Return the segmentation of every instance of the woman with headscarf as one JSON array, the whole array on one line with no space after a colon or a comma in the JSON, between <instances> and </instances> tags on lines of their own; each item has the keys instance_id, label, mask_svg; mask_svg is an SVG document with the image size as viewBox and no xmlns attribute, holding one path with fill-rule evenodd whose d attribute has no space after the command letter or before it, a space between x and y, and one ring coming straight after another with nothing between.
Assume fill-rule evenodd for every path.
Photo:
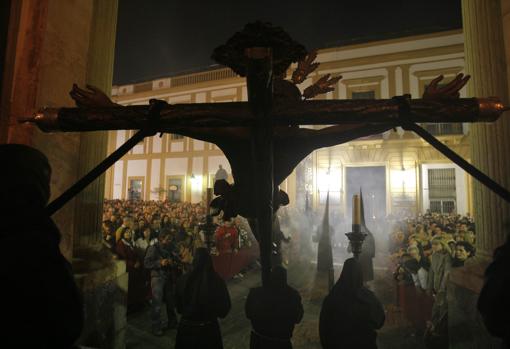
<instances>
[{"instance_id":1,"label":"woman with headscarf","mask_svg":"<svg viewBox=\"0 0 510 349\"><path fill-rule=\"evenodd\" d=\"M376 341L377 334L376 330L383 326L385 319L384 309L379 301L373 293L363 286L363 277L359 262L355 258L346 259L340 278L324 300L320 314L319 331L321 344L324 349L353 348L371 349L377 348Z\"/></svg>"},{"instance_id":2,"label":"woman with headscarf","mask_svg":"<svg viewBox=\"0 0 510 349\"><path fill-rule=\"evenodd\" d=\"M141 305L145 297L143 273L141 262L135 246L132 240L132 229L125 227L121 233L121 239L117 242L116 251L120 259L124 260L126 264L126 270L128 274L128 311L131 312L138 309Z\"/></svg>"},{"instance_id":3,"label":"woman with headscarf","mask_svg":"<svg viewBox=\"0 0 510 349\"><path fill-rule=\"evenodd\" d=\"M214 271L211 256L206 248L200 248L196 250L193 262L193 269L178 280L176 294L176 306L177 310L182 316L179 323L176 340L176 349L191 349L196 348L223 349L222 337L217 318L224 318L228 313L231 307L230 296L224 280Z\"/></svg>"}]
</instances>

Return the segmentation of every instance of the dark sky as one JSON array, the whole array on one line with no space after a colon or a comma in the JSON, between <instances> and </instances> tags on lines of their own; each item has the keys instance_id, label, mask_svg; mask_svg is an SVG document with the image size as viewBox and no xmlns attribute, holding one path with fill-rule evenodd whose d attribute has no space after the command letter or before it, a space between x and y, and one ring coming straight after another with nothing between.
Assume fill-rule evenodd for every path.
<instances>
[{"instance_id":1,"label":"dark sky","mask_svg":"<svg viewBox=\"0 0 510 349\"><path fill-rule=\"evenodd\" d=\"M343 45L347 44L457 28L461 27L461 15L460 0L380 0L376 1L358 0L318 0L300 1L276 0L270 1L258 0L120 0L116 44L114 78L114 85L148 80L206 67L214 63L209 57L215 47L225 42L233 33L242 29L246 23L258 20L268 21L285 29L291 36L309 49Z\"/></svg>"}]
</instances>

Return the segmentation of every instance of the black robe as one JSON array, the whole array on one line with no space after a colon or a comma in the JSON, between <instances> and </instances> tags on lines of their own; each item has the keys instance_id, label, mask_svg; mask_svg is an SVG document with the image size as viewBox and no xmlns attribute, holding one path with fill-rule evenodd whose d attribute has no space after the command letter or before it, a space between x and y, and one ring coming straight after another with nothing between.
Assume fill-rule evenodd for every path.
<instances>
[{"instance_id":1,"label":"black robe","mask_svg":"<svg viewBox=\"0 0 510 349\"><path fill-rule=\"evenodd\" d=\"M350 348L357 349L376 349L376 330L384 326L385 316L383 306L372 292L363 286L361 266L357 260L350 258L345 261L341 276L324 301L321 309L319 327L320 340L323 348L328 349Z\"/></svg>"},{"instance_id":2,"label":"black robe","mask_svg":"<svg viewBox=\"0 0 510 349\"><path fill-rule=\"evenodd\" d=\"M71 267L59 250L60 233L51 219L42 212L38 213L28 211L22 216L18 214L5 215L3 210L2 215L4 224L0 229L0 243L3 247L3 251L0 255L0 279L2 283L0 290L0 317L3 321L0 330L1 346L7 348L70 348L79 337L83 326L83 304L72 274Z\"/></svg>"},{"instance_id":3,"label":"black robe","mask_svg":"<svg viewBox=\"0 0 510 349\"><path fill-rule=\"evenodd\" d=\"M333 296L329 294L325 299L321 308L319 328L321 344L324 349L337 349L342 348L365 349L373 349L377 348L376 341L376 330L382 327L384 323L385 317L384 309L379 301L371 291L362 287L352 299L345 299L340 302Z\"/></svg>"},{"instance_id":4,"label":"black robe","mask_svg":"<svg viewBox=\"0 0 510 349\"><path fill-rule=\"evenodd\" d=\"M299 293L294 289L288 286L278 288L270 287L259 287L250 289L245 306L245 311L247 318L251 320L253 330L257 335L252 337L250 348L273 349L293 348L290 342L295 325L301 321L304 312Z\"/></svg>"},{"instance_id":5,"label":"black robe","mask_svg":"<svg viewBox=\"0 0 510 349\"><path fill-rule=\"evenodd\" d=\"M213 270L212 261L205 249L197 249L195 254L194 267L192 271L182 276L177 282L176 299L176 309L182 316L178 328L175 349L195 349L205 348L212 349L223 349L222 337L217 318L224 318L229 312L231 305L230 296L224 280Z\"/></svg>"}]
</instances>

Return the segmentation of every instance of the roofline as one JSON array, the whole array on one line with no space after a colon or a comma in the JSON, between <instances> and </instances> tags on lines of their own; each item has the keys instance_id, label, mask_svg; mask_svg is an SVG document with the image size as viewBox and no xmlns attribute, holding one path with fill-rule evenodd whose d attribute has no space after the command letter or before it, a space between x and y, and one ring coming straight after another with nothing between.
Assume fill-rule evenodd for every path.
<instances>
[{"instance_id":1,"label":"roofline","mask_svg":"<svg viewBox=\"0 0 510 349\"><path fill-rule=\"evenodd\" d=\"M357 49L372 46L375 44L379 45L383 45L426 39L454 35L463 33L463 31L460 27L459 29L453 29L436 32L432 32L407 36L403 36L390 39L365 41L361 43L355 44L335 46L319 49L317 50L319 54ZM207 67L192 69L175 73L142 80L138 80L135 82L112 85L112 88L118 88L124 86L136 85L169 78L173 78L183 76L228 68L228 67L218 64L214 64Z\"/></svg>"}]
</instances>

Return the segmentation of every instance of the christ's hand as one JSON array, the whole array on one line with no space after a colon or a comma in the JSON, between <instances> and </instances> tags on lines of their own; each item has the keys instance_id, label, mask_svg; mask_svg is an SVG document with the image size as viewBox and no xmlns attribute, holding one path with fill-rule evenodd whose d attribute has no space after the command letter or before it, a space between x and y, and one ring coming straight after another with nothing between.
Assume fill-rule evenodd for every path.
<instances>
[{"instance_id":1,"label":"christ's hand","mask_svg":"<svg viewBox=\"0 0 510 349\"><path fill-rule=\"evenodd\" d=\"M456 76L452 81L445 85L440 87L438 86L439 82L443 80L444 76L441 75L431 81L429 85L427 86L423 95L423 99L452 99L461 97L459 91L464 87L470 78L470 75L465 75L461 73Z\"/></svg>"},{"instance_id":2,"label":"christ's hand","mask_svg":"<svg viewBox=\"0 0 510 349\"><path fill-rule=\"evenodd\" d=\"M96 87L87 84L86 86L87 90L79 88L77 84L73 84L72 90L69 93L71 97L75 102L78 107L107 107L118 106L118 104L114 103L105 93Z\"/></svg>"}]
</instances>

